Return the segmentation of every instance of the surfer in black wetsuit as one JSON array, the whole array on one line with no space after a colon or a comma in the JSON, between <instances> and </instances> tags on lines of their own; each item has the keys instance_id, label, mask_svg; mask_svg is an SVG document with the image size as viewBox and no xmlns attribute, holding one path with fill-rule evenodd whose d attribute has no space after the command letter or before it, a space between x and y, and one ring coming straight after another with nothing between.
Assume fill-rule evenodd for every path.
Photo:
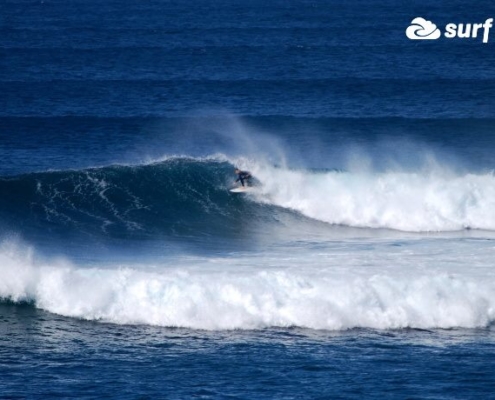
<instances>
[{"instance_id":1,"label":"surfer in black wetsuit","mask_svg":"<svg viewBox=\"0 0 495 400\"><path fill-rule=\"evenodd\" d=\"M246 171L242 171L239 169L235 169L235 173L236 173L238 177L235 182L239 182L240 181L242 186L244 187L245 186L244 181L246 181L246 183L249 183L249 181L252 177L250 173Z\"/></svg>"}]
</instances>

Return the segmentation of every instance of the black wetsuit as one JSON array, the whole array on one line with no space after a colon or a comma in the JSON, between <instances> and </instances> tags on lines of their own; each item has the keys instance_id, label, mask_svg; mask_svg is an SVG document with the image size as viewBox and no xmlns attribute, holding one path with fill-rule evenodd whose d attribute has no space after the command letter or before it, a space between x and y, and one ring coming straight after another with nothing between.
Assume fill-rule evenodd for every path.
<instances>
[{"instance_id":1,"label":"black wetsuit","mask_svg":"<svg viewBox=\"0 0 495 400\"><path fill-rule=\"evenodd\" d=\"M244 171L240 171L238 174L237 172L238 178L235 182L236 182L240 181L242 186L246 186L244 185L244 181L248 181L251 177L251 174L248 172Z\"/></svg>"}]
</instances>

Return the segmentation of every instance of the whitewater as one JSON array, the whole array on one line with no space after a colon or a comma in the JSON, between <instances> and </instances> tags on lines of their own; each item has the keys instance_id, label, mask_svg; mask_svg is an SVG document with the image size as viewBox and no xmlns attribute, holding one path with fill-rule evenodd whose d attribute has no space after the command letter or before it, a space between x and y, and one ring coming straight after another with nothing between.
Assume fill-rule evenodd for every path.
<instances>
[{"instance_id":1,"label":"whitewater","mask_svg":"<svg viewBox=\"0 0 495 400\"><path fill-rule=\"evenodd\" d=\"M15 302L29 302L42 309L65 316L123 324L141 324L214 330L223 329L259 329L269 327L300 327L336 330L362 327L382 329L411 328L473 328L488 326L495 318L495 287L490 260L493 254L493 246L480 246L475 242L457 243L450 248L443 243L427 243L403 244L403 250L388 242L373 245L370 250L352 250L361 245L354 243L342 244L307 254L293 250L267 255L250 256L239 254L223 258L178 258L172 265L154 264L138 264L91 267L74 265L67 261L38 262L22 248L5 242L0 255L4 276L0 284L0 296ZM479 253L475 261L470 253L475 245ZM459 264L470 262L471 271L467 272ZM435 251L436 246L442 246L442 251ZM434 261L429 253L435 253Z\"/></svg>"},{"instance_id":2,"label":"whitewater","mask_svg":"<svg viewBox=\"0 0 495 400\"><path fill-rule=\"evenodd\" d=\"M254 167L255 174L263 183L261 190L263 195L259 197L260 201L295 210L306 216L332 224L370 228L386 228L412 232L452 231L466 229L495 230L495 177L493 172L482 174L455 174L447 170L429 170L421 172L329 172L319 173L279 169Z\"/></svg>"}]
</instances>

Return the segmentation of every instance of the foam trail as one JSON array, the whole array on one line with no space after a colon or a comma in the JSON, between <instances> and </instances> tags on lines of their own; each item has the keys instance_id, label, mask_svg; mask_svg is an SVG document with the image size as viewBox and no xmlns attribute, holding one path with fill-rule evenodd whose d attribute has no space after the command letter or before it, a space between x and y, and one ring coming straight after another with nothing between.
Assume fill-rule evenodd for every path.
<instances>
[{"instance_id":1,"label":"foam trail","mask_svg":"<svg viewBox=\"0 0 495 400\"><path fill-rule=\"evenodd\" d=\"M455 175L441 172L421 173L388 172L386 173L318 172L282 169L260 164L252 164L253 173L263 182L263 195L257 198L263 202L295 210L306 216L326 222L357 227L384 228L415 232L442 231L451 231L469 228L476 229L495 230L495 176L491 174L475 174Z\"/></svg>"},{"instance_id":2,"label":"foam trail","mask_svg":"<svg viewBox=\"0 0 495 400\"><path fill-rule=\"evenodd\" d=\"M328 267L323 264L315 268L228 268L221 263L236 263L236 260L216 260L221 268L214 270L206 268L192 260L190 267L148 270L132 268L84 268L71 265L66 262L39 264L31 257L20 256L18 249L4 245L0 254L3 278L0 282L0 297L16 301L33 301L39 308L66 316L124 324L146 324L215 330L230 329L255 329L273 326L293 326L335 330L363 327L383 329L408 327L421 328L483 327L495 320L495 282L483 275L458 275L440 271L433 273L410 269L407 274L393 274L385 269L364 273L355 273Z\"/></svg>"}]
</instances>

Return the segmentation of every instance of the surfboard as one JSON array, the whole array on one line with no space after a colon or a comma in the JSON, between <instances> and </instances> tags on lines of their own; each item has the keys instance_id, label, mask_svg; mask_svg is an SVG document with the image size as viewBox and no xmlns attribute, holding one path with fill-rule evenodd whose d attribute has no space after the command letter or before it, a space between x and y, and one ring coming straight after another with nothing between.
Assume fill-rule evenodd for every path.
<instances>
[{"instance_id":1,"label":"surfboard","mask_svg":"<svg viewBox=\"0 0 495 400\"><path fill-rule=\"evenodd\" d=\"M239 186L241 187L236 187L232 189L229 190L230 192L235 193L251 193L255 191L255 188L253 187L244 186L246 187Z\"/></svg>"}]
</instances>

